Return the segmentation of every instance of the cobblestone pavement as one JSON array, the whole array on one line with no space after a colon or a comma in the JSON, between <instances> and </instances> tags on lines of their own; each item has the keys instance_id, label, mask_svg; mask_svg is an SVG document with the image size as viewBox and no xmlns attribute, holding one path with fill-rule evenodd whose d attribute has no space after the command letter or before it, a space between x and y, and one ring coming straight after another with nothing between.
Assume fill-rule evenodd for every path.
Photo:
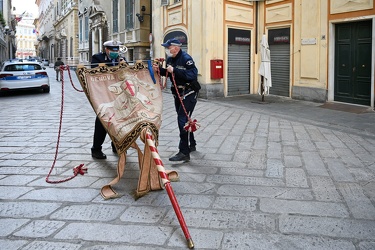
<instances>
[{"instance_id":1,"label":"cobblestone pavement","mask_svg":"<svg viewBox=\"0 0 375 250\"><path fill-rule=\"evenodd\" d=\"M320 108L320 104L266 96L266 103L258 103L259 96L199 100L194 116L203 126L195 133L198 141L197 150L191 154L191 162L172 165L167 158L176 153L178 141L176 118L171 95L165 91L163 121L158 149L166 168L178 170L181 180L172 185L195 245L195 249L348 249L367 250L375 248L375 114L371 111L359 114ZM84 162L89 172L62 184L48 184L45 180L55 157L61 104L61 86L50 68L51 94L36 93L13 94L0 97L0 226L0 249L87 249L94 250L187 249L186 241L165 190L155 191L137 200L133 198L138 176L136 151L130 149L124 177L115 187L122 197L104 201L100 195L100 188L116 176L117 157L111 151L109 138L103 146L108 160L93 160L90 154L95 116L84 94L76 91L69 84L65 83L63 123L57 161L49 179L58 180L71 176L73 167ZM80 87L73 73L75 85Z\"/></svg>"}]
</instances>

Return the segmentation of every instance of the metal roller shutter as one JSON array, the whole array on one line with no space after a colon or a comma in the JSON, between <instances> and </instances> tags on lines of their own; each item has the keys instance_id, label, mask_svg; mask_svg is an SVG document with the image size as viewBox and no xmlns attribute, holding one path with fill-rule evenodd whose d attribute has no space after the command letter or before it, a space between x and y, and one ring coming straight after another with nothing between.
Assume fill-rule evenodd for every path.
<instances>
[{"instance_id":1,"label":"metal roller shutter","mask_svg":"<svg viewBox=\"0 0 375 250\"><path fill-rule=\"evenodd\" d=\"M228 96L233 95L241 95L250 93L250 45L244 45L228 44Z\"/></svg>"},{"instance_id":2,"label":"metal roller shutter","mask_svg":"<svg viewBox=\"0 0 375 250\"><path fill-rule=\"evenodd\" d=\"M272 86L270 89L269 94L276 95L289 97L290 83L290 44L283 44L281 45L269 45L271 60L271 66Z\"/></svg>"}]
</instances>

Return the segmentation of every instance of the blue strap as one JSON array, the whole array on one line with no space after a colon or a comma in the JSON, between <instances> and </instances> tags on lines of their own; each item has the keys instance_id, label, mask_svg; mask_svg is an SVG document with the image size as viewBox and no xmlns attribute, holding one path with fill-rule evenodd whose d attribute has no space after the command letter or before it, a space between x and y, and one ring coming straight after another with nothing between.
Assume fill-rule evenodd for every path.
<instances>
[{"instance_id":1,"label":"blue strap","mask_svg":"<svg viewBox=\"0 0 375 250\"><path fill-rule=\"evenodd\" d=\"M147 61L148 65L149 72L154 83L155 84L156 84L156 80L154 74L152 66L152 64L151 60L149 60Z\"/></svg>"}]
</instances>

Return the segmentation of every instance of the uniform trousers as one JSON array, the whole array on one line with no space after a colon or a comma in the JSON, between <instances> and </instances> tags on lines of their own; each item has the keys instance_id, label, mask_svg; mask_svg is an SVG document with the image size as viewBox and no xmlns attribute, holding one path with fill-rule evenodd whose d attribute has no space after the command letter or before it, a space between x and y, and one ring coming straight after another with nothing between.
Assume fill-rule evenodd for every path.
<instances>
[{"instance_id":1,"label":"uniform trousers","mask_svg":"<svg viewBox=\"0 0 375 250\"><path fill-rule=\"evenodd\" d=\"M193 132L189 132L184 129L184 127L188 121L188 118L181 104L181 102L178 96L174 94L174 99L175 107L177 114L177 121L178 123L180 140L179 145L179 151L186 155L190 154L190 147L195 147L196 143ZM183 96L184 92L180 93L181 97L182 97L184 106L189 117L191 117L197 102L197 98L198 94L199 93L195 92L184 97ZM186 91L187 93L190 91Z\"/></svg>"},{"instance_id":2,"label":"uniform trousers","mask_svg":"<svg viewBox=\"0 0 375 250\"><path fill-rule=\"evenodd\" d=\"M100 121L101 120L97 117L96 116L94 132L93 143L92 149L96 149L101 150L102 148L102 144L104 143L107 133L106 129L104 127ZM112 142L111 144L113 149L115 148L114 144Z\"/></svg>"}]
</instances>

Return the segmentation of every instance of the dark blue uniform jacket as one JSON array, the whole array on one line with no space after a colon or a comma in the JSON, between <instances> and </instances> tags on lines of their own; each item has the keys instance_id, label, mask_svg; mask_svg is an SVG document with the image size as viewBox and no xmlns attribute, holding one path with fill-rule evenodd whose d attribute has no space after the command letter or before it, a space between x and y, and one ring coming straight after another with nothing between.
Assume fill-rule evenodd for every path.
<instances>
[{"instance_id":1,"label":"dark blue uniform jacket","mask_svg":"<svg viewBox=\"0 0 375 250\"><path fill-rule=\"evenodd\" d=\"M184 51L180 50L176 57L169 57L166 61L166 66L170 65L175 68L174 69L173 74L174 72L175 78L174 76L177 86L187 87L186 86L186 84L190 84L192 81L197 80L198 74L198 69L197 69L193 60L191 56ZM171 89L173 94L174 92L175 94L175 88L173 84L173 81L172 76L169 72L168 75L172 83ZM167 72L168 71L164 68L160 68L160 73L162 76L166 76Z\"/></svg>"},{"instance_id":2,"label":"dark blue uniform jacket","mask_svg":"<svg viewBox=\"0 0 375 250\"><path fill-rule=\"evenodd\" d=\"M108 66L114 66L118 65L119 61L119 58L115 59L111 59L103 52L99 52L101 53L94 54L92 57L91 66L92 68L97 67L99 63L104 63ZM125 60L124 57L123 59Z\"/></svg>"}]
</instances>

